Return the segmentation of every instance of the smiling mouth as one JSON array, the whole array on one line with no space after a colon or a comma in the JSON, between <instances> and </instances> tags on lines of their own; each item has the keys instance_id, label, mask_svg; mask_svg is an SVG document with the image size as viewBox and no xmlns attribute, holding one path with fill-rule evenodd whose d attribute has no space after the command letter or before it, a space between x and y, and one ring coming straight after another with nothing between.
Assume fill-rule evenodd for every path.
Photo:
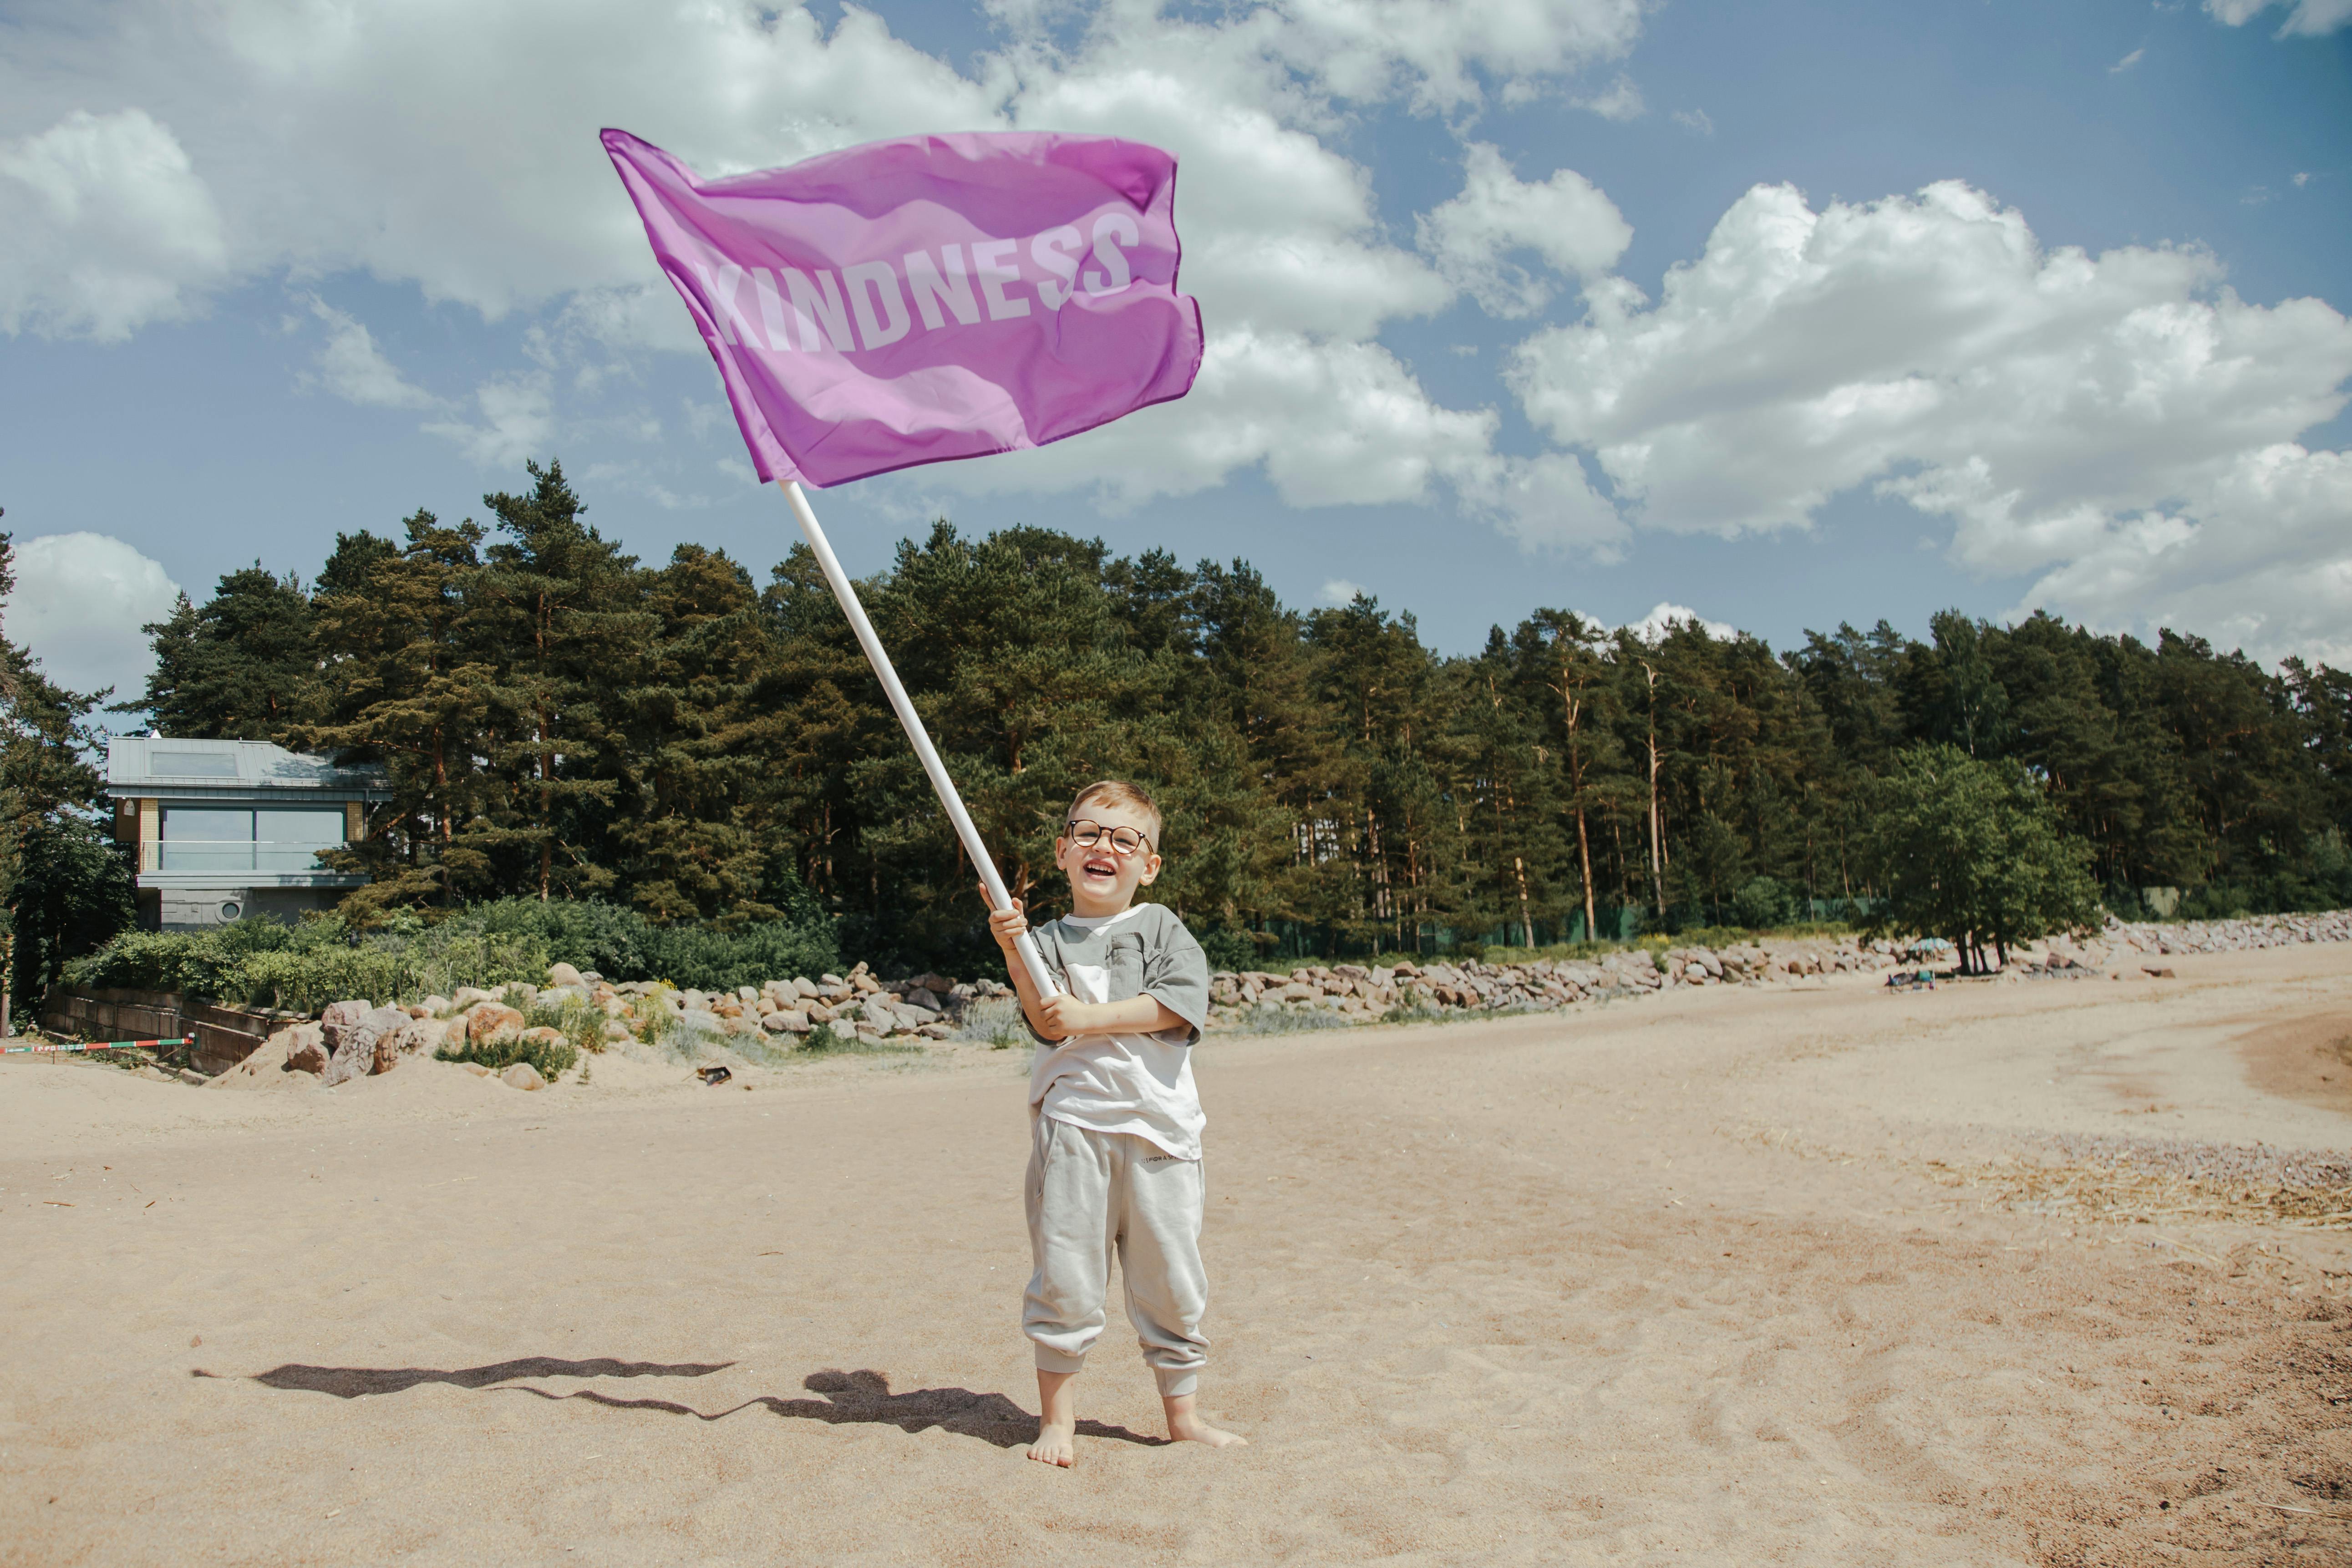
<instances>
[{"instance_id":1,"label":"smiling mouth","mask_svg":"<svg viewBox=\"0 0 2352 1568\"><path fill-rule=\"evenodd\" d=\"M1096 877L1115 880L1117 877L1117 864L1106 858L1089 858L1081 867L1084 874L1091 878Z\"/></svg>"}]
</instances>

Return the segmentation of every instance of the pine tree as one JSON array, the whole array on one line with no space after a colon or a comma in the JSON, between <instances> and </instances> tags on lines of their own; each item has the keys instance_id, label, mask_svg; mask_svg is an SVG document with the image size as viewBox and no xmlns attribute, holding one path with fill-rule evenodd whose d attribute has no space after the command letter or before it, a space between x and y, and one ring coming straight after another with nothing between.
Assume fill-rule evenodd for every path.
<instances>
[{"instance_id":1,"label":"pine tree","mask_svg":"<svg viewBox=\"0 0 2352 1568\"><path fill-rule=\"evenodd\" d=\"M183 595L168 619L142 627L152 640L156 661L142 700L114 705L114 711L145 712L159 733L184 738L280 741L295 727L316 719L322 691L312 640L310 603L296 577L274 574L257 563L222 576L213 595L200 610Z\"/></svg>"},{"instance_id":2,"label":"pine tree","mask_svg":"<svg viewBox=\"0 0 2352 1568\"><path fill-rule=\"evenodd\" d=\"M101 828L102 787L95 762L102 739L89 718L102 695L70 692L51 680L26 648L9 640L0 624L0 1035L7 1032L17 996L57 981L66 959L99 944L131 918L131 869ZM15 587L12 536L0 531L0 610Z\"/></svg>"},{"instance_id":3,"label":"pine tree","mask_svg":"<svg viewBox=\"0 0 2352 1568\"><path fill-rule=\"evenodd\" d=\"M642 607L636 562L581 521L585 509L553 460L525 465L534 485L528 496L499 492L484 498L505 538L484 551L483 565L466 579L465 645L488 667L489 722L483 739L490 770L502 780L504 799L489 804L459 837L510 888L547 900L560 891L575 896L604 891L614 885L614 872L586 853L620 792L622 731L609 705L610 693L637 679L656 619Z\"/></svg>"}]
</instances>

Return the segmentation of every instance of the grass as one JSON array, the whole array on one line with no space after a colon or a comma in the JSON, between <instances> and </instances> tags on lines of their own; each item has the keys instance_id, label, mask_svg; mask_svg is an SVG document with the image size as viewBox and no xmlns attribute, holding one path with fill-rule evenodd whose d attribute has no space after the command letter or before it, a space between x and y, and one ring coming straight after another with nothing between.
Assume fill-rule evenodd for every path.
<instances>
[{"instance_id":1,"label":"grass","mask_svg":"<svg viewBox=\"0 0 2352 1568\"><path fill-rule=\"evenodd\" d=\"M923 1054L924 1047L887 1042L867 1042L852 1031L844 1033L828 1025L819 1025L807 1036L803 1037L799 1047L786 1055L787 1061L852 1056L904 1056Z\"/></svg>"},{"instance_id":2,"label":"grass","mask_svg":"<svg viewBox=\"0 0 2352 1568\"><path fill-rule=\"evenodd\" d=\"M528 1062L551 1084L579 1061L579 1052L567 1038L555 1041L524 1039L518 1037L468 1043L461 1047L442 1047L436 1054L440 1060L476 1063L499 1072L518 1062Z\"/></svg>"},{"instance_id":3,"label":"grass","mask_svg":"<svg viewBox=\"0 0 2352 1568\"><path fill-rule=\"evenodd\" d=\"M1236 1020L1223 1026L1220 1032L1237 1035L1260 1036L1312 1032L1352 1026L1360 1022L1374 1022L1340 1014L1335 1009L1314 1008L1281 1009L1251 1008Z\"/></svg>"},{"instance_id":4,"label":"grass","mask_svg":"<svg viewBox=\"0 0 2352 1568\"><path fill-rule=\"evenodd\" d=\"M1031 1043L1017 999L992 998L969 1003L951 1038L961 1042L983 1045L994 1049L1007 1049Z\"/></svg>"},{"instance_id":5,"label":"grass","mask_svg":"<svg viewBox=\"0 0 2352 1568\"><path fill-rule=\"evenodd\" d=\"M605 1018L602 1009L580 996L566 992L548 994L533 1000L523 1009L528 1026L554 1027L562 1033L576 1053L601 1054L606 1045L602 1032Z\"/></svg>"}]
</instances>

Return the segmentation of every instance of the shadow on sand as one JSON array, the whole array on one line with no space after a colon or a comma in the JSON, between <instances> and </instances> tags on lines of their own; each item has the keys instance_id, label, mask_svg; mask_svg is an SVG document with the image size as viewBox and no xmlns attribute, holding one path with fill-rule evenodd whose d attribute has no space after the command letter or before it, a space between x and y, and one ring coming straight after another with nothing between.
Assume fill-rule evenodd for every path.
<instances>
[{"instance_id":1,"label":"shadow on sand","mask_svg":"<svg viewBox=\"0 0 2352 1568\"><path fill-rule=\"evenodd\" d=\"M885 1373L871 1370L816 1372L802 1384L818 1399L760 1396L711 1414L658 1398L622 1398L593 1388L559 1393L513 1380L551 1377L701 1377L727 1369L735 1363L662 1363L533 1357L462 1369L325 1367L287 1363L251 1379L277 1390L321 1393L345 1399L401 1393L425 1384L443 1384L467 1389L526 1393L550 1401L582 1400L614 1409L645 1410L714 1422L759 1406L779 1416L833 1424L888 1424L910 1434L933 1426L1005 1448L1025 1446L1036 1437L1039 1421L1000 1393L981 1394L959 1387L919 1389L893 1394ZM1167 1440L1098 1422L1080 1421L1080 1436L1158 1447Z\"/></svg>"}]
</instances>

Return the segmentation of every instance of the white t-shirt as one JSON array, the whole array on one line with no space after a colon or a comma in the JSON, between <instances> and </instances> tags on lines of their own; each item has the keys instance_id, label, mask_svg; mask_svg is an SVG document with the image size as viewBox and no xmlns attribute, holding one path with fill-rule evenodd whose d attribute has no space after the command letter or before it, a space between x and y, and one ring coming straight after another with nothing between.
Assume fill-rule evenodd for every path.
<instances>
[{"instance_id":1,"label":"white t-shirt","mask_svg":"<svg viewBox=\"0 0 2352 1568\"><path fill-rule=\"evenodd\" d=\"M1106 918L1065 917L1035 930L1041 951L1077 999L1097 1004L1150 994L1185 1019L1185 1026L1156 1034L1086 1035L1054 1043L1040 1040L1033 1061L1030 1102L1044 1116L1090 1131L1140 1136L1177 1158L1198 1160L1206 1121L1195 1089L1191 1058L1206 1002L1207 961L1177 916L1161 906L1142 904Z\"/></svg>"}]
</instances>

